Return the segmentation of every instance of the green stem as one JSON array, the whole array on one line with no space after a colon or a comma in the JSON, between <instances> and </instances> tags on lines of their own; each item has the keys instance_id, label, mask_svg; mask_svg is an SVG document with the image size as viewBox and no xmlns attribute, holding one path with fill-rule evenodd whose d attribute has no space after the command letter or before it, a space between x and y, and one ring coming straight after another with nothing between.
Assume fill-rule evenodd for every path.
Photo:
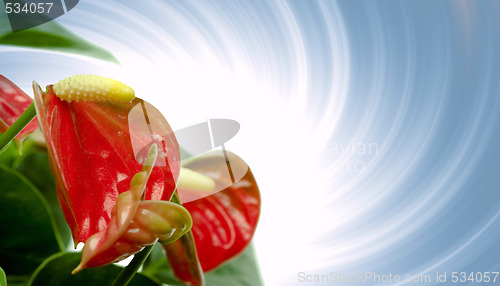
<instances>
[{"instance_id":1,"label":"green stem","mask_svg":"<svg viewBox=\"0 0 500 286\"><path fill-rule=\"evenodd\" d=\"M0 136L0 151L17 136L31 121L36 116L36 112L35 107L33 102L21 115L13 124L7 131Z\"/></svg>"},{"instance_id":2,"label":"green stem","mask_svg":"<svg viewBox=\"0 0 500 286\"><path fill-rule=\"evenodd\" d=\"M115 280L111 286L124 286L128 285L128 284L147 258L151 252L154 246L154 244L144 248L142 251L134 255L134 257L130 263L126 266Z\"/></svg>"}]
</instances>

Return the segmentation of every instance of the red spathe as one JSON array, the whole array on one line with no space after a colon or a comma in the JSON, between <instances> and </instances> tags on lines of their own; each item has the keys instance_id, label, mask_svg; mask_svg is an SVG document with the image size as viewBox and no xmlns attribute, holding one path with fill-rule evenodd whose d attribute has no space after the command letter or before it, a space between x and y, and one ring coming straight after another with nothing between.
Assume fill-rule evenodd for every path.
<instances>
[{"instance_id":1,"label":"red spathe","mask_svg":"<svg viewBox=\"0 0 500 286\"><path fill-rule=\"evenodd\" d=\"M173 193L180 166L180 157L178 144L166 120L159 113L149 114L148 122L161 121L168 130L163 130L161 134L169 134L168 139L157 135L154 130L130 130L128 117L130 110L144 102L139 97L128 103L118 102L96 102L90 101L66 102L54 95L50 85L46 94L35 85L35 98L39 123L43 130L50 154L51 167L56 179L58 196L67 221L72 231L75 243L84 242L92 235L106 228L110 221L111 212L119 194L129 190L131 180L134 174L141 171L142 166L134 154L131 137L136 143L141 141L146 145L153 143L152 138L162 139L159 143L159 158L165 158L163 166L155 166L148 181L145 193L145 200L169 200Z\"/></svg>"}]
</instances>

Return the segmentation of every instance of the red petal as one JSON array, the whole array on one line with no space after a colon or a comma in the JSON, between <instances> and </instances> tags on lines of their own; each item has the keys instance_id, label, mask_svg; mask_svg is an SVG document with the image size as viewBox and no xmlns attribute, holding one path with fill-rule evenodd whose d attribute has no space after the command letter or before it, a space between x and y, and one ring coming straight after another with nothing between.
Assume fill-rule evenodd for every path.
<instances>
[{"instance_id":1,"label":"red petal","mask_svg":"<svg viewBox=\"0 0 500 286\"><path fill-rule=\"evenodd\" d=\"M192 233L196 244L197 253L202 269L206 272L211 270L242 252L252 239L258 220L260 212L260 194L255 180L252 173L244 161L239 156L227 151L227 159L222 151L214 151L191 161L183 166L210 177L216 181L217 188L223 190L201 199L188 202L183 205L191 214L193 221ZM178 243L174 245L165 245L168 257L177 276L184 281L192 281L192 275L185 266L193 257L176 257L179 253L182 254L189 251L178 249L185 246ZM179 189L180 197L190 198L189 191ZM238 177L242 178L234 183L230 180Z\"/></svg>"},{"instance_id":2,"label":"red petal","mask_svg":"<svg viewBox=\"0 0 500 286\"><path fill-rule=\"evenodd\" d=\"M4 76L0 75L0 132L5 132L29 106L32 102L32 99L27 95L18 87ZM16 137L19 141L28 135L38 129L38 124L36 120L32 120Z\"/></svg>"},{"instance_id":3,"label":"red petal","mask_svg":"<svg viewBox=\"0 0 500 286\"><path fill-rule=\"evenodd\" d=\"M82 258L81 262L73 272L75 273L86 267L95 267L117 262L141 250L146 244L150 245L156 242L157 238L151 235L143 244L139 244L134 241L120 241L132 222L132 221L141 202L142 197L157 156L157 148L154 144L149 152L148 163L144 165L142 171L134 175L129 190L119 195L111 213L111 221L105 229L91 236L85 243L82 253Z\"/></svg>"},{"instance_id":4,"label":"red petal","mask_svg":"<svg viewBox=\"0 0 500 286\"><path fill-rule=\"evenodd\" d=\"M153 143L157 143L159 150L158 160L166 162L161 166L155 166L148 182L145 193L145 200L168 200L172 195L178 175L180 156L177 142L166 120L158 113L148 114L150 123L160 122L164 129L160 132L154 129L150 131L146 125L139 129L134 122L129 123L128 113L136 106L147 106L149 111L155 107L138 98L129 103L80 101L71 103L61 100L54 95L50 85L47 93L43 93L35 82L34 88L38 119L44 133L51 156L51 167L57 179L57 189L60 202L67 221L72 231L75 243L84 242L92 235L106 228L110 221L111 213L118 195L128 190L133 175L142 169L141 161L146 155L148 148L142 154L137 152L135 157L133 145L149 146ZM160 140L152 140L153 137Z\"/></svg>"}]
</instances>

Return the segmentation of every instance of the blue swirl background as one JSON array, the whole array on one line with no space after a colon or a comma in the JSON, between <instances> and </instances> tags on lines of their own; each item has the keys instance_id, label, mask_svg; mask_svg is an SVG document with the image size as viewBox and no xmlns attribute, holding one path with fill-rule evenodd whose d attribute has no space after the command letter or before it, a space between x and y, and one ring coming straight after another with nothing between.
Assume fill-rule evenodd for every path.
<instances>
[{"instance_id":1,"label":"blue swirl background","mask_svg":"<svg viewBox=\"0 0 500 286\"><path fill-rule=\"evenodd\" d=\"M241 132L226 146L246 159L258 179L263 198L262 215L254 241L266 285L315 285L304 281L318 275L348 275L367 272L390 275L431 275L432 279L427 285L447 285L436 281L436 272L447 272L448 283L452 272L500 272L500 150L500 80L499 34L500 20L500 3L495 1L302 1L106 1L85 0L58 21L81 36L110 50L121 62L121 66L78 56L0 46L0 71L28 92L33 78L45 86L72 74L93 73L120 79L136 89L138 95L159 107L175 130L212 118L231 118L241 123ZM323 281L322 285L414 285L410 282L389 283ZM455 285L477 285L469 281Z\"/></svg>"}]
</instances>

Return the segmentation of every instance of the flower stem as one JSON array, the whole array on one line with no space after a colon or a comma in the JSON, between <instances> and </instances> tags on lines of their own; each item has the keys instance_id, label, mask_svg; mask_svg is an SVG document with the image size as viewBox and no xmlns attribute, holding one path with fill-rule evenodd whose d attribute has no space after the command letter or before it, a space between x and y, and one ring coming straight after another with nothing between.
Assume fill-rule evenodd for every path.
<instances>
[{"instance_id":1,"label":"flower stem","mask_svg":"<svg viewBox=\"0 0 500 286\"><path fill-rule=\"evenodd\" d=\"M137 253L132 260L122 271L112 284L112 286L124 286L128 285L128 284L147 258L151 252L154 246L154 244L144 248L141 252Z\"/></svg>"},{"instance_id":2,"label":"flower stem","mask_svg":"<svg viewBox=\"0 0 500 286\"><path fill-rule=\"evenodd\" d=\"M12 125L7 131L0 136L0 151L19 134L33 119L36 115L35 107L33 102L20 116Z\"/></svg>"}]
</instances>

